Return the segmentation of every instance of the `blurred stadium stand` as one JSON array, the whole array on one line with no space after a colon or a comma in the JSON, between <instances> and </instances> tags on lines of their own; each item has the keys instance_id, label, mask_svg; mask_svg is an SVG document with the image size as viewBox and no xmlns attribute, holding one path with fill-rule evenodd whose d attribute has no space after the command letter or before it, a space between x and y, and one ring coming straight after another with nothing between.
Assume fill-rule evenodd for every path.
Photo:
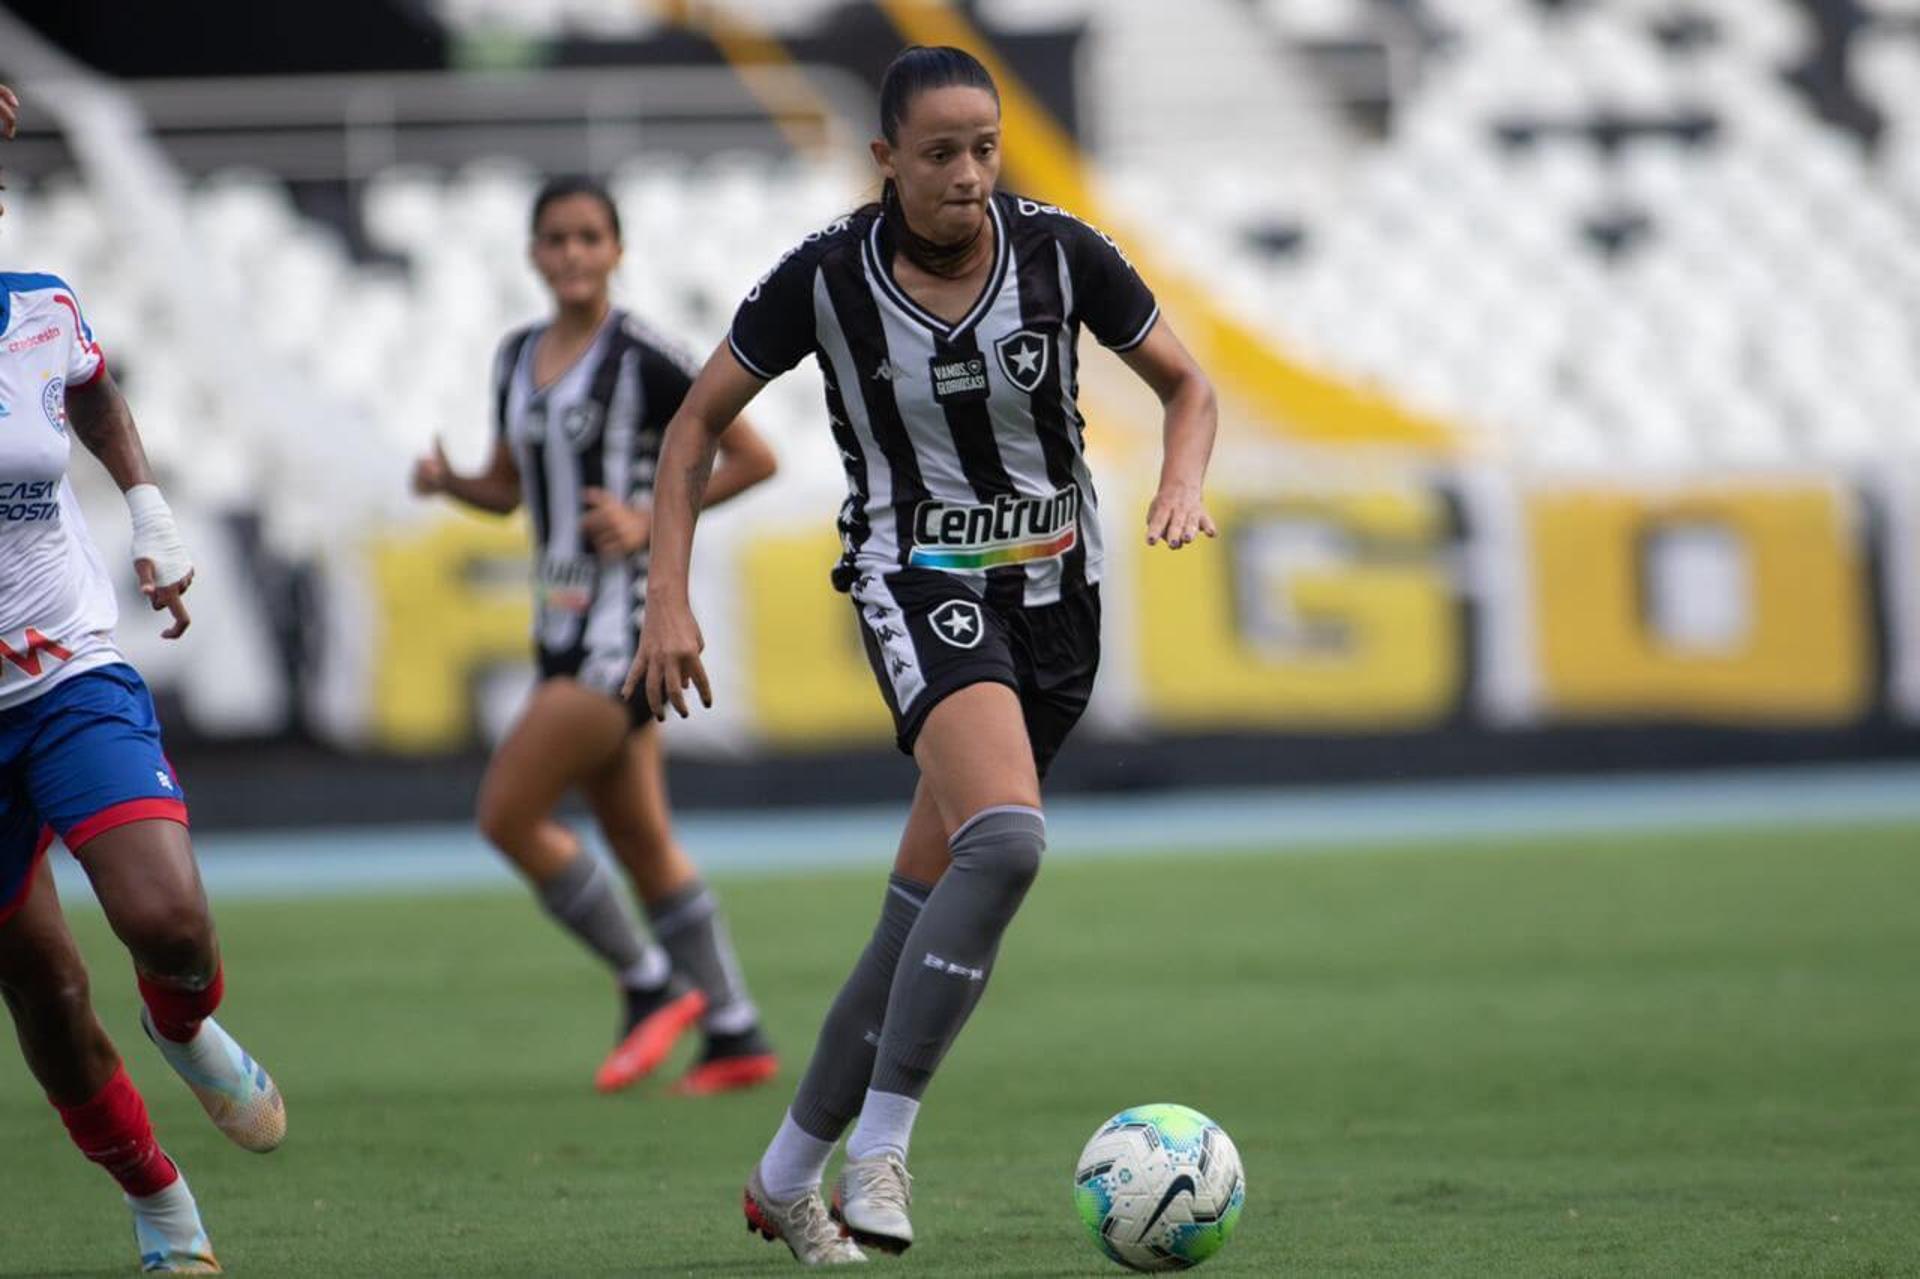
<instances>
[{"instance_id":1,"label":"blurred stadium stand","mask_svg":"<svg viewBox=\"0 0 1920 1279\"><path fill-rule=\"evenodd\" d=\"M1451 425L1461 455L1520 476L1764 475L1801 467L1864 477L1920 454L1920 7L1900 0L1258 0L981 0L963 10L1075 135L1130 243L1147 243L1286 356ZM152 76L234 66L138 58L123 41L92 51L80 6L12 5L78 54L133 77L116 85L178 180L178 236L192 262L158 261L134 225L157 216L112 176L85 103L62 103L60 128L39 113L9 158L8 260L57 268L80 284L170 485L199 508L254 521L249 542L297 595L303 565L325 554L344 520L406 524L430 517L402 491L405 461L439 431L469 466L486 446L486 367L498 335L543 310L524 252L528 204L544 169L607 173L628 224L620 295L663 329L703 354L722 335L734 301L789 244L872 194L862 157L874 78L900 37L874 6L800 0L737 7L795 59L745 76L726 57L725 6L436 0L380 6L410 31L408 72L357 67L297 78ZM801 510L830 511L840 472L811 369L777 384L753 409L780 449ZM236 351L271 369L270 399L299 401L301 413L269 413L225 377ZM1152 418L1119 413L1098 446L1131 465L1154 443ZM220 299L221 315L189 322L169 299L190 286ZM1260 426L1243 413L1227 423L1229 446ZM281 614L282 648L315 642ZM1356 772L1391 746L1354 745Z\"/></svg>"}]
</instances>

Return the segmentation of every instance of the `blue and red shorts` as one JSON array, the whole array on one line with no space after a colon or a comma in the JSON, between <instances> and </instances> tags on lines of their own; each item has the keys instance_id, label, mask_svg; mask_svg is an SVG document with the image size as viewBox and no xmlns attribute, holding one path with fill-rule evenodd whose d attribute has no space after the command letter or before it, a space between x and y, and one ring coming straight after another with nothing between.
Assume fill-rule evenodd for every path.
<instances>
[{"instance_id":1,"label":"blue and red shorts","mask_svg":"<svg viewBox=\"0 0 1920 1279\"><path fill-rule=\"evenodd\" d=\"M0 712L0 923L22 906L39 863L56 834L74 852L100 834L131 822L158 818L188 824L185 795L163 750L159 725L147 686L132 666L120 662L76 675L31 701Z\"/></svg>"}]
</instances>

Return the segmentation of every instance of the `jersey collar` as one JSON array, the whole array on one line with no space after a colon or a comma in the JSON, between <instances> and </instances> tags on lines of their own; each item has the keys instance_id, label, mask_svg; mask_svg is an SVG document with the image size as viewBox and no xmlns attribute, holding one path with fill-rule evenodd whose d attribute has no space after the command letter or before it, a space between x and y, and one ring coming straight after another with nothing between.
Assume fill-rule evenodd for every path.
<instances>
[{"instance_id":1,"label":"jersey collar","mask_svg":"<svg viewBox=\"0 0 1920 1279\"><path fill-rule=\"evenodd\" d=\"M908 316L943 339L954 340L981 320L992 307L1003 285L1012 253L997 194L987 200L988 212L993 221L995 236L995 258L987 280L974 304L958 322L950 323L922 307L912 299L893 277L881 237L883 219L874 219L863 247L868 273L886 297Z\"/></svg>"}]
</instances>

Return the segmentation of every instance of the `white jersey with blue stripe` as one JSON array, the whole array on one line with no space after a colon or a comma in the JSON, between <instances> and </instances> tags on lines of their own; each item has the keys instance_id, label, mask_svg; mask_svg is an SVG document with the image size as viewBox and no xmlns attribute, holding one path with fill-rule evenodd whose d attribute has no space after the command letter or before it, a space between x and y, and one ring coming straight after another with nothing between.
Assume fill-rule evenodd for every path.
<instances>
[{"instance_id":1,"label":"white jersey with blue stripe","mask_svg":"<svg viewBox=\"0 0 1920 1279\"><path fill-rule=\"evenodd\" d=\"M0 710L19 706L78 673L122 660L111 639L117 611L111 580L86 528L67 477L71 448L65 396L69 388L89 384L102 375L106 365L72 289L56 275L0 273Z\"/></svg>"}]
</instances>

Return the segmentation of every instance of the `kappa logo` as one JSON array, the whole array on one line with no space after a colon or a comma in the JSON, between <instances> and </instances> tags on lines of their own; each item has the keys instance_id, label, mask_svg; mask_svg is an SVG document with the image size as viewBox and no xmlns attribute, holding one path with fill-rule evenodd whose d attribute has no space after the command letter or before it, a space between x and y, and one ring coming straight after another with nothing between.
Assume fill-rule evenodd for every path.
<instances>
[{"instance_id":1,"label":"kappa logo","mask_svg":"<svg viewBox=\"0 0 1920 1279\"><path fill-rule=\"evenodd\" d=\"M1038 388L1048 369L1050 344L1042 335L1032 330L1022 329L1001 338L994 345L1003 375L1022 392L1031 393Z\"/></svg>"},{"instance_id":2,"label":"kappa logo","mask_svg":"<svg viewBox=\"0 0 1920 1279\"><path fill-rule=\"evenodd\" d=\"M979 603L971 600L951 599L943 603L929 614L929 621L936 635L950 646L963 649L973 649L979 645L983 637L983 619Z\"/></svg>"}]
</instances>

